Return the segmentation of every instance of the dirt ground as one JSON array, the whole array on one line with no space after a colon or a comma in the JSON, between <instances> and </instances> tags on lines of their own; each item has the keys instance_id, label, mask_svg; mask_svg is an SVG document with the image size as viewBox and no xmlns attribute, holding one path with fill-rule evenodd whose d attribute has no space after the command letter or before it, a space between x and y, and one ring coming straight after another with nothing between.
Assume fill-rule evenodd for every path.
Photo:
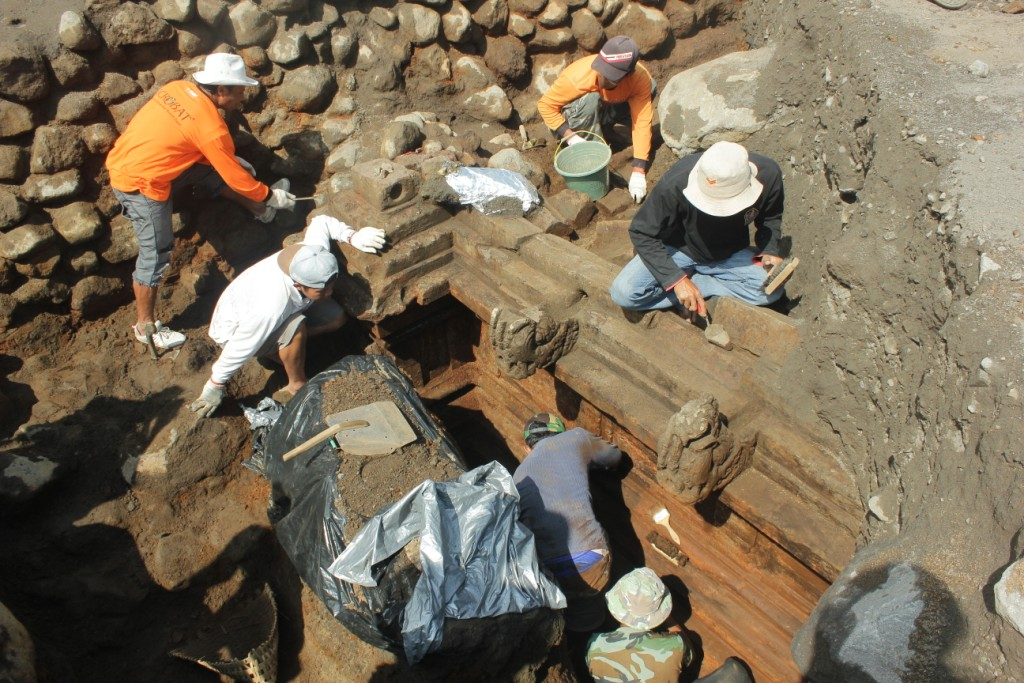
<instances>
[{"instance_id":1,"label":"dirt ground","mask_svg":"<svg viewBox=\"0 0 1024 683\"><path fill-rule=\"evenodd\" d=\"M1020 553L1020 409L1022 273L1020 218L1024 213L1024 193L1015 190L1024 121L1024 17L1000 12L1009 2L983 0L953 14L925 0L837 0L815 10L795 9L780 22L826 42L840 37L828 78L874 76L883 92L882 104L851 94L843 105L871 112L876 176L857 192L841 231L825 232L809 213L806 227L787 213L787 229L804 264L793 281L794 315L811 329L804 366L787 369L812 387L816 405L807 406L833 427L862 487L863 498L896 492L896 524L868 517L861 541L908 537L934 550L923 559L941 566L971 625L961 647L965 680L1024 679L1021 637L988 612L983 594L996 571ZM0 343L2 390L15 404L0 426L5 449L44 456L58 465L57 482L28 507L3 516L0 544L15 560L0 565L0 597L34 634L46 664L43 681L212 681L215 674L166 654L209 625L234 597L254 594L270 581L282 592L281 681L400 680L407 673L395 659L336 628L338 641L327 654L302 641L303 620L329 625L330 615L301 585L273 538L266 512L269 493L265 480L241 464L249 453L249 431L240 409L284 385L282 374L250 363L230 387L232 395L213 420L197 422L187 408L205 381L216 350L204 335L214 297L195 298L173 285L159 306L190 336L186 349L153 362L126 334L135 312L126 306L107 319L78 325L48 312ZM845 210L815 177L814 128L800 123L791 136L754 138L758 150L790 162L786 183L791 204L831 214ZM795 74L777 74L775 95L827 123L830 113L808 94L821 91L825 73L797 75L814 53L788 29L752 19L747 28L784 41ZM31 31L52 40L60 11L81 8L82 2L2 3L3 31ZM362 331L353 324L309 358L312 371L366 346ZM956 197L959 218L938 232L917 214L921 206L939 208ZM660 146L650 174L655 180L675 159ZM188 444L180 460L165 461L163 453L169 443ZM367 462L359 473L392 476L390 468ZM981 79L969 70L975 60L985 61L992 73ZM169 469L173 476L147 476L150 467Z\"/></svg>"}]
</instances>

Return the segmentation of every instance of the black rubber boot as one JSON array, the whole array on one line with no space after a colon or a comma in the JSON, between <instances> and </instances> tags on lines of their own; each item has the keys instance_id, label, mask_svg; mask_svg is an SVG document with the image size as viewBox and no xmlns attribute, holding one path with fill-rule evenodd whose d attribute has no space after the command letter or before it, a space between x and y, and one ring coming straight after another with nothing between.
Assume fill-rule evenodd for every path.
<instances>
[{"instance_id":1,"label":"black rubber boot","mask_svg":"<svg viewBox=\"0 0 1024 683\"><path fill-rule=\"evenodd\" d=\"M729 657L725 661L719 668L707 675L694 682L696 683L753 683L753 680L746 668L739 659Z\"/></svg>"}]
</instances>

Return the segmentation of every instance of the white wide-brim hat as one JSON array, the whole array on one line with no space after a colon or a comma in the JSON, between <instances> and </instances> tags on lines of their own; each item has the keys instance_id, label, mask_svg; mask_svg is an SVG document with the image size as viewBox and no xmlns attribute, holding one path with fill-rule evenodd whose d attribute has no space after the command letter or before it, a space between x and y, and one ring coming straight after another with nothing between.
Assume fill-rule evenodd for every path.
<instances>
[{"instance_id":1,"label":"white wide-brim hat","mask_svg":"<svg viewBox=\"0 0 1024 683\"><path fill-rule=\"evenodd\" d=\"M211 86L252 86L259 85L258 81L247 76L244 62L241 56L227 53L216 53L206 56L203 70L193 74L193 78L200 84Z\"/></svg>"},{"instance_id":2,"label":"white wide-brim hat","mask_svg":"<svg viewBox=\"0 0 1024 683\"><path fill-rule=\"evenodd\" d=\"M684 196L699 211L715 216L723 217L740 213L754 204L763 191L763 186L756 178L757 168L749 159L747 151L743 146L732 142L722 141L714 144L703 153L689 175L687 186L683 191Z\"/></svg>"}]
</instances>

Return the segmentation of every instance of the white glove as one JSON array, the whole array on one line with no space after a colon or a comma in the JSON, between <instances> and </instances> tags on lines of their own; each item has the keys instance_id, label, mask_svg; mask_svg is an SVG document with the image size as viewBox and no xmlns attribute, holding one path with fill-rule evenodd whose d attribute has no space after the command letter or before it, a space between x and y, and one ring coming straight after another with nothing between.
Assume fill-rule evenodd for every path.
<instances>
[{"instance_id":1,"label":"white glove","mask_svg":"<svg viewBox=\"0 0 1024 683\"><path fill-rule=\"evenodd\" d=\"M267 206L275 209L292 211L294 209L295 203L295 196L283 189L277 188L271 190L269 197L266 201Z\"/></svg>"},{"instance_id":2,"label":"white glove","mask_svg":"<svg viewBox=\"0 0 1024 683\"><path fill-rule=\"evenodd\" d=\"M630 195L635 203L639 203L643 200L647 193L647 183L645 174L638 171L633 171L629 180L628 189Z\"/></svg>"},{"instance_id":3,"label":"white glove","mask_svg":"<svg viewBox=\"0 0 1024 683\"><path fill-rule=\"evenodd\" d=\"M263 223L269 223L273 221L276 216L277 211L278 210L266 204L266 207L263 213L256 216L257 220Z\"/></svg>"},{"instance_id":4,"label":"white glove","mask_svg":"<svg viewBox=\"0 0 1024 683\"><path fill-rule=\"evenodd\" d=\"M256 176L256 171L254 167L248 162L244 159L238 156L235 156L236 161L248 172L254 177Z\"/></svg>"},{"instance_id":5,"label":"white glove","mask_svg":"<svg viewBox=\"0 0 1024 683\"><path fill-rule=\"evenodd\" d=\"M365 227L352 234L348 242L356 248L364 252L371 253L375 253L384 246L386 234L382 229L371 227Z\"/></svg>"},{"instance_id":6,"label":"white glove","mask_svg":"<svg viewBox=\"0 0 1024 683\"><path fill-rule=\"evenodd\" d=\"M212 379L207 381L200 396L190 404L191 411L196 412L200 418L209 417L221 403L225 393L225 386L214 384Z\"/></svg>"},{"instance_id":7,"label":"white glove","mask_svg":"<svg viewBox=\"0 0 1024 683\"><path fill-rule=\"evenodd\" d=\"M585 141L582 137L574 133L565 139L566 146L571 146Z\"/></svg>"}]
</instances>

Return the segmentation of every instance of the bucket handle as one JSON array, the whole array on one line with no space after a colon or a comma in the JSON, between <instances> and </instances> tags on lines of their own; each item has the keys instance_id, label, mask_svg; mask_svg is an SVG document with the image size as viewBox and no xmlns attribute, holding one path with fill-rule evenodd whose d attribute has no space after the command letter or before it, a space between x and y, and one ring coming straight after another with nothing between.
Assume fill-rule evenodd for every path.
<instances>
[{"instance_id":1,"label":"bucket handle","mask_svg":"<svg viewBox=\"0 0 1024 683\"><path fill-rule=\"evenodd\" d=\"M563 149L568 147L565 141L574 135L581 135L586 134L606 145L608 144L601 136L592 131L586 130L575 130L572 134L564 136L558 143L556 146L554 156L557 156Z\"/></svg>"}]
</instances>

